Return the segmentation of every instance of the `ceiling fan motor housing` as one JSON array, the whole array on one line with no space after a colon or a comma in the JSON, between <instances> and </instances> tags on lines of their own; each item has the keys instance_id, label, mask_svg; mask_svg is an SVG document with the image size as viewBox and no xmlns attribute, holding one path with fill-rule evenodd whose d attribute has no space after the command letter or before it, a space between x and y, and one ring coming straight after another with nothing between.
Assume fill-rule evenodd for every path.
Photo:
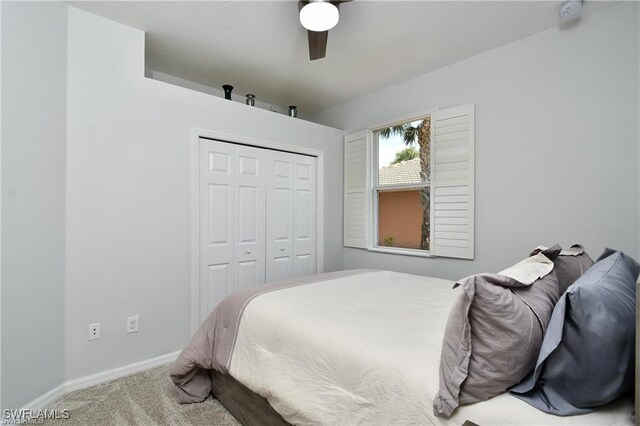
<instances>
[{"instance_id":1,"label":"ceiling fan motor housing","mask_svg":"<svg viewBox=\"0 0 640 426\"><path fill-rule=\"evenodd\" d=\"M583 5L583 0L567 0L561 5L559 14L561 22L567 22L575 20L580 18Z\"/></svg>"}]
</instances>

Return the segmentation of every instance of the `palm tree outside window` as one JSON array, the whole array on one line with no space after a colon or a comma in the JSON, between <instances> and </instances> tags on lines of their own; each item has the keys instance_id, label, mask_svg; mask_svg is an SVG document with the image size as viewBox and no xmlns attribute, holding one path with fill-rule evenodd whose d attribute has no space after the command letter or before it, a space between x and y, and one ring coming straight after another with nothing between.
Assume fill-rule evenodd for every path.
<instances>
[{"instance_id":1,"label":"palm tree outside window","mask_svg":"<svg viewBox=\"0 0 640 426\"><path fill-rule=\"evenodd\" d=\"M431 121L429 115L389 126L376 129L373 132L377 164L375 165L374 196L374 210L376 239L378 247L388 247L417 250L429 250L430 238L430 192L429 181L430 159L430 129Z\"/></svg>"}]
</instances>

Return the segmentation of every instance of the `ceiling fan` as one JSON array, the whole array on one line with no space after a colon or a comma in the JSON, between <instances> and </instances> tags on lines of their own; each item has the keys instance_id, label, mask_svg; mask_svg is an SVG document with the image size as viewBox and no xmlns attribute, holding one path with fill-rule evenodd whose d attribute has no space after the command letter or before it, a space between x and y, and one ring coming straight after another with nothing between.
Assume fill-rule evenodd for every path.
<instances>
[{"instance_id":1,"label":"ceiling fan","mask_svg":"<svg viewBox=\"0 0 640 426\"><path fill-rule=\"evenodd\" d=\"M301 24L308 30L308 39L310 60L320 59L325 57L328 37L328 31L338 23L339 17L339 5L353 0L299 0L298 4Z\"/></svg>"}]
</instances>

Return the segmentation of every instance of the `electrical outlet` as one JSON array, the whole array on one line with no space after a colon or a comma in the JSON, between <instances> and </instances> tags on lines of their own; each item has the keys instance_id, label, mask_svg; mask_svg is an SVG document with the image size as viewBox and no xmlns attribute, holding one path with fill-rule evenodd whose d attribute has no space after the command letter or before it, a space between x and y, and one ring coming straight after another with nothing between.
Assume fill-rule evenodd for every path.
<instances>
[{"instance_id":1,"label":"electrical outlet","mask_svg":"<svg viewBox=\"0 0 640 426\"><path fill-rule=\"evenodd\" d=\"M100 323L89 324L89 340L93 340L100 339Z\"/></svg>"},{"instance_id":2,"label":"electrical outlet","mask_svg":"<svg viewBox=\"0 0 640 426\"><path fill-rule=\"evenodd\" d=\"M139 318L137 315L136 316L132 316L127 318L126 333L131 333L138 332Z\"/></svg>"}]
</instances>

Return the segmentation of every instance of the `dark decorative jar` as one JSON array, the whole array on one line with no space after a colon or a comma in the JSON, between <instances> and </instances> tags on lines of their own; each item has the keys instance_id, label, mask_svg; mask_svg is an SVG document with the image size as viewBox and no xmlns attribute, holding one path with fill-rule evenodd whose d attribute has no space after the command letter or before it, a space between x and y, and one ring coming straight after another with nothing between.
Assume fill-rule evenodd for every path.
<instances>
[{"instance_id":1,"label":"dark decorative jar","mask_svg":"<svg viewBox=\"0 0 640 426\"><path fill-rule=\"evenodd\" d=\"M225 99L230 100L231 100L231 93L233 89L233 86L226 84L222 86L222 87L224 91Z\"/></svg>"},{"instance_id":2,"label":"dark decorative jar","mask_svg":"<svg viewBox=\"0 0 640 426\"><path fill-rule=\"evenodd\" d=\"M294 118L297 117L297 106L293 105L292 105L288 107L289 116Z\"/></svg>"},{"instance_id":3,"label":"dark decorative jar","mask_svg":"<svg viewBox=\"0 0 640 426\"><path fill-rule=\"evenodd\" d=\"M257 97L253 94L246 94L246 104L250 106L255 106L255 97Z\"/></svg>"}]
</instances>

